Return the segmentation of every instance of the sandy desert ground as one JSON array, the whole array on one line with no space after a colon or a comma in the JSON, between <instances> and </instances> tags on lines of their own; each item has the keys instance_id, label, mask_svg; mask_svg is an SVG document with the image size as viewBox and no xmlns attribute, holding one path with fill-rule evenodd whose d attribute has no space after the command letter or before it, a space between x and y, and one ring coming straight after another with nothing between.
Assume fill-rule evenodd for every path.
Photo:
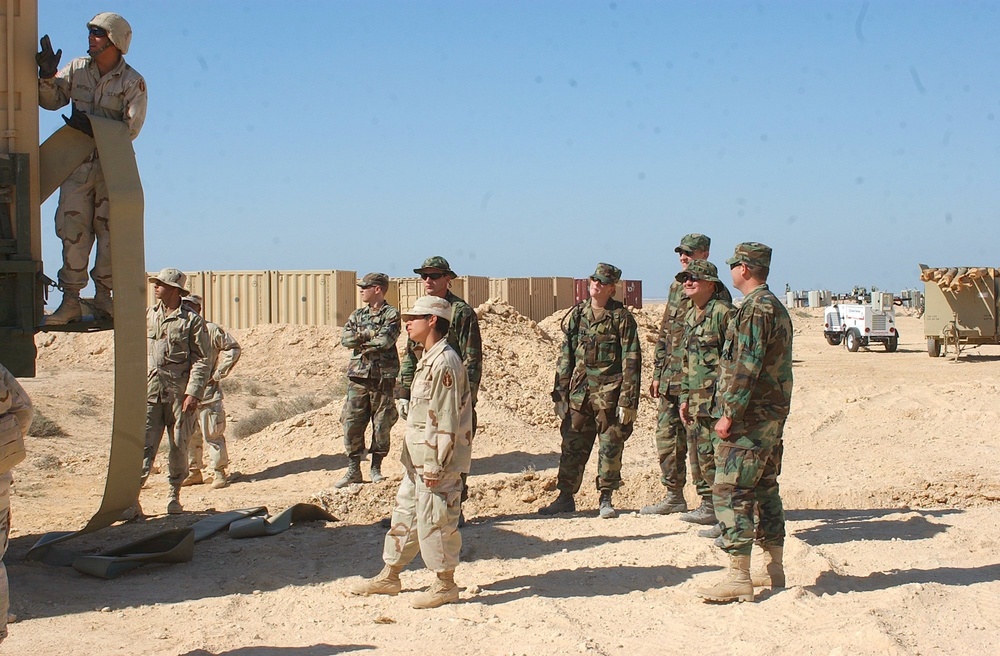
<instances>
[{"instance_id":1,"label":"sandy desert ground","mask_svg":"<svg viewBox=\"0 0 1000 656\"><path fill-rule=\"evenodd\" d=\"M1000 392L1000 347L979 348L957 360L927 357L920 319L900 313L900 351L888 355L880 346L854 353L825 344L816 310L795 310L795 388L781 480L790 536L786 545L787 590L760 591L754 604L708 605L694 598L695 587L723 571L723 554L675 516L640 516L634 511L662 495L653 446L655 403L645 398L625 456L625 486L614 498L622 516L608 521L596 519L597 493L586 483L573 516L541 519L536 508L552 498L559 439L548 396L559 339L558 316L535 325L499 304L481 308L486 360L470 499L459 580L462 602L430 611L411 610L408 598L432 579L418 561L404 574L404 592L397 597L355 598L345 593L349 582L378 571L383 533L378 521L389 512L400 470L394 451L387 482L333 489L345 466L339 418L347 353L336 329L268 325L235 333L245 349L227 401L233 431L255 411L303 397L330 403L229 443L241 479L226 489L184 488L185 515L166 516L166 474L157 475L142 497L148 520L111 527L75 541L81 550L98 551L167 528L185 526L212 512L266 504L274 513L299 501L323 504L339 521L301 524L277 536L238 541L221 534L198 543L191 563L145 567L110 582L24 560L25 552L46 531L79 529L100 504L110 435L112 375L112 335L40 334L39 377L24 381L39 410L66 430L65 437L31 438L29 458L15 471L12 539L7 557L15 622L1 650L12 654L131 654L205 656L316 656L341 653L586 654L1000 654ZM637 311L644 340L644 387L651 371L652 338L663 306Z\"/></svg>"}]
</instances>

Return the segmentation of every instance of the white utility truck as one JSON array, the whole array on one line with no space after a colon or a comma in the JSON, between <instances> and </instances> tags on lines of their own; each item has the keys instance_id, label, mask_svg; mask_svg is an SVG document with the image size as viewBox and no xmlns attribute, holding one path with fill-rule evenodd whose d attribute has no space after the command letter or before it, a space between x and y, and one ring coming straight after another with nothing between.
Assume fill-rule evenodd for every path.
<instances>
[{"instance_id":1,"label":"white utility truck","mask_svg":"<svg viewBox=\"0 0 1000 656\"><path fill-rule=\"evenodd\" d=\"M834 305L824 310L824 335L829 345L839 345L843 343L849 351L856 352L861 346L868 347L872 341L884 343L886 352L895 352L898 346L899 333L896 327L893 293L878 292L872 294L872 303L844 304Z\"/></svg>"}]
</instances>

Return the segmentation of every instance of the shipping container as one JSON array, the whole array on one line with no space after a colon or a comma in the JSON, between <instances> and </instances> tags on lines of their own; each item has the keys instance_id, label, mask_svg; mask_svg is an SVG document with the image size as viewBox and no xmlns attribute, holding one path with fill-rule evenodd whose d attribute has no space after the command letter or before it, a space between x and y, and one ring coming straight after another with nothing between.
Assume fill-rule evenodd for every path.
<instances>
[{"instance_id":1,"label":"shipping container","mask_svg":"<svg viewBox=\"0 0 1000 656\"><path fill-rule=\"evenodd\" d=\"M490 297L509 304L522 315L528 316L530 312L530 283L528 278L490 278Z\"/></svg>"},{"instance_id":2,"label":"shipping container","mask_svg":"<svg viewBox=\"0 0 1000 656\"><path fill-rule=\"evenodd\" d=\"M464 295L459 294L468 304L474 308L489 300L490 296L490 281L488 277L482 276L463 276L457 280L463 281L464 290Z\"/></svg>"},{"instance_id":3,"label":"shipping container","mask_svg":"<svg viewBox=\"0 0 1000 656\"><path fill-rule=\"evenodd\" d=\"M577 302L575 299L575 282L573 278L567 277L554 277L553 282L555 301L555 310L567 309L573 306Z\"/></svg>"},{"instance_id":4,"label":"shipping container","mask_svg":"<svg viewBox=\"0 0 1000 656\"><path fill-rule=\"evenodd\" d=\"M622 297L616 294L616 298L622 301L627 307L631 307L639 309L643 308L642 281L638 280L624 280L623 291Z\"/></svg>"},{"instance_id":5,"label":"shipping container","mask_svg":"<svg viewBox=\"0 0 1000 656\"><path fill-rule=\"evenodd\" d=\"M533 277L529 279L529 289L530 299L529 312L526 316L535 321L539 321L549 316L555 312L555 296L554 279L551 277Z\"/></svg>"},{"instance_id":6,"label":"shipping container","mask_svg":"<svg viewBox=\"0 0 1000 656\"><path fill-rule=\"evenodd\" d=\"M241 329L271 322L271 271L209 271L205 273L205 315L208 320L215 322L227 329Z\"/></svg>"},{"instance_id":7,"label":"shipping container","mask_svg":"<svg viewBox=\"0 0 1000 656\"><path fill-rule=\"evenodd\" d=\"M574 279L574 304L579 303L585 300L589 299L589 278L585 278L583 279Z\"/></svg>"},{"instance_id":8,"label":"shipping container","mask_svg":"<svg viewBox=\"0 0 1000 656\"><path fill-rule=\"evenodd\" d=\"M320 270L316 271L271 271L271 322L304 325L343 326L357 305L356 271Z\"/></svg>"},{"instance_id":9,"label":"shipping container","mask_svg":"<svg viewBox=\"0 0 1000 656\"><path fill-rule=\"evenodd\" d=\"M393 281L397 282L398 303L397 307L401 313L410 309L418 298L425 295L425 292L422 279L416 278L394 278Z\"/></svg>"}]
</instances>

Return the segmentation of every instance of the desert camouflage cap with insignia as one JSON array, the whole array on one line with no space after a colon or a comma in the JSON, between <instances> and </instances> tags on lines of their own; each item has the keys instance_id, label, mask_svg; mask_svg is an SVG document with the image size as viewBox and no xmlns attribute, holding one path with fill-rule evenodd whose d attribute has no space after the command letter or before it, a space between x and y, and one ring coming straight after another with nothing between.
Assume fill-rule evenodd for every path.
<instances>
[{"instance_id":1,"label":"desert camouflage cap with insignia","mask_svg":"<svg viewBox=\"0 0 1000 656\"><path fill-rule=\"evenodd\" d=\"M183 302L191 305L195 305L199 308L204 308L202 296L195 294L191 294L183 298Z\"/></svg>"},{"instance_id":2,"label":"desert camouflage cap with insignia","mask_svg":"<svg viewBox=\"0 0 1000 656\"><path fill-rule=\"evenodd\" d=\"M622 271L618 268L610 264L604 263L599 263L594 273L591 277L605 284L615 284L621 279Z\"/></svg>"},{"instance_id":3,"label":"desert camouflage cap with insignia","mask_svg":"<svg viewBox=\"0 0 1000 656\"><path fill-rule=\"evenodd\" d=\"M718 276L718 271L716 266L707 260L693 260L688 265L687 269L676 274L675 279L679 282L683 282L688 275L697 280L703 280L718 283L722 283Z\"/></svg>"},{"instance_id":4,"label":"desert camouflage cap with insignia","mask_svg":"<svg viewBox=\"0 0 1000 656\"><path fill-rule=\"evenodd\" d=\"M452 308L450 303L446 300L442 298L428 295L418 298L410 310L404 312L401 316L404 320L408 317L418 317L428 315L434 315L450 321L452 316Z\"/></svg>"},{"instance_id":5,"label":"desert camouflage cap with insignia","mask_svg":"<svg viewBox=\"0 0 1000 656\"><path fill-rule=\"evenodd\" d=\"M173 287L180 290L182 296L186 296L189 291L185 288L186 282L186 274L175 268L164 268L155 276L148 277L148 282L159 282L167 286Z\"/></svg>"},{"instance_id":6,"label":"desert camouflage cap with insignia","mask_svg":"<svg viewBox=\"0 0 1000 656\"><path fill-rule=\"evenodd\" d=\"M679 253L683 252L688 253L692 253L698 251L709 251L711 242L710 238L705 235L697 233L691 233L682 238L679 246L675 248L675 252Z\"/></svg>"},{"instance_id":7,"label":"desert camouflage cap with insignia","mask_svg":"<svg viewBox=\"0 0 1000 656\"><path fill-rule=\"evenodd\" d=\"M732 266L743 263L753 266L766 267L770 267L772 249L764 244L756 242L744 242L737 245L733 256L726 261L728 265Z\"/></svg>"},{"instance_id":8,"label":"desert camouflage cap with insignia","mask_svg":"<svg viewBox=\"0 0 1000 656\"><path fill-rule=\"evenodd\" d=\"M428 269L433 269L442 271L454 277L458 277L456 273L452 271L448 262L443 256L432 256L424 261L422 266L413 270L417 275L423 273Z\"/></svg>"},{"instance_id":9,"label":"desert camouflage cap with insignia","mask_svg":"<svg viewBox=\"0 0 1000 656\"><path fill-rule=\"evenodd\" d=\"M365 288L376 286L380 286L384 288L388 288L389 282L389 278L386 274L378 272L372 272L366 274L357 285L358 287Z\"/></svg>"}]
</instances>

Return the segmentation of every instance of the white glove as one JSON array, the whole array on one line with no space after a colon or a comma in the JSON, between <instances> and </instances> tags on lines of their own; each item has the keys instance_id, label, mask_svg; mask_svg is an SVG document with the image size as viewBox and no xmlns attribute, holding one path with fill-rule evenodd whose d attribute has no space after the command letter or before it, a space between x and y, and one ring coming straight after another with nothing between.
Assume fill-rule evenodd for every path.
<instances>
[{"instance_id":1,"label":"white glove","mask_svg":"<svg viewBox=\"0 0 1000 656\"><path fill-rule=\"evenodd\" d=\"M617 409L617 417L620 424L629 425L633 423L636 417L637 411L636 409L627 408L619 406Z\"/></svg>"},{"instance_id":2,"label":"white glove","mask_svg":"<svg viewBox=\"0 0 1000 656\"><path fill-rule=\"evenodd\" d=\"M398 413L400 417L405 420L407 418L410 404L410 400L401 398L396 400L395 402Z\"/></svg>"},{"instance_id":3,"label":"white glove","mask_svg":"<svg viewBox=\"0 0 1000 656\"><path fill-rule=\"evenodd\" d=\"M560 420L565 419L568 412L569 405L568 402L562 401L555 401L554 404L554 411L557 416Z\"/></svg>"}]
</instances>

